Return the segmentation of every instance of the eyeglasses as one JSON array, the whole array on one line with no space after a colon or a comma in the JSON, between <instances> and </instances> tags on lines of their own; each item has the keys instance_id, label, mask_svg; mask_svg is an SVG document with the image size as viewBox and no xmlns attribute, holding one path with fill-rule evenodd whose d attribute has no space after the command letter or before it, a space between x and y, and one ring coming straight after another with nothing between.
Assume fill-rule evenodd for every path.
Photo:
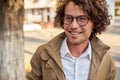
<instances>
[{"instance_id":1,"label":"eyeglasses","mask_svg":"<svg viewBox=\"0 0 120 80\"><path fill-rule=\"evenodd\" d=\"M88 24L86 23L88 23L90 18L87 16L83 15L75 17L74 17L70 15L66 15L65 13L64 20L64 24L68 25L72 23L74 19L75 18L77 22L80 26L84 26Z\"/></svg>"}]
</instances>

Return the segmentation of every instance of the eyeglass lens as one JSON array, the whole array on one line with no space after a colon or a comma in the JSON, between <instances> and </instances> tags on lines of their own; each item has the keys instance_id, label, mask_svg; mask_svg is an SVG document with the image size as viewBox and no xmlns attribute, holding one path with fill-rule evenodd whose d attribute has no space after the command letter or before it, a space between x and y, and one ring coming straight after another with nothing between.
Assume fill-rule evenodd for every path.
<instances>
[{"instance_id":1,"label":"eyeglass lens","mask_svg":"<svg viewBox=\"0 0 120 80\"><path fill-rule=\"evenodd\" d=\"M79 16L75 17L74 17L70 15L65 15L64 18L64 24L68 25L72 23L75 18L77 22L80 26L85 26L88 22L89 21L89 17L84 15Z\"/></svg>"}]
</instances>

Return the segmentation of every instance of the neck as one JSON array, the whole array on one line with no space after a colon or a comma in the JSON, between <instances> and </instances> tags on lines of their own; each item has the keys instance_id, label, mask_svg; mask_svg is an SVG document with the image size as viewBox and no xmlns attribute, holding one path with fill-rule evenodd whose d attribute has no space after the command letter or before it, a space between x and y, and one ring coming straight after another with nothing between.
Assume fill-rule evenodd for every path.
<instances>
[{"instance_id":1,"label":"neck","mask_svg":"<svg viewBox=\"0 0 120 80\"><path fill-rule=\"evenodd\" d=\"M72 55L72 56L77 57L78 57L85 52L88 47L89 41L86 41L78 45L70 44L68 44L68 47Z\"/></svg>"}]
</instances>

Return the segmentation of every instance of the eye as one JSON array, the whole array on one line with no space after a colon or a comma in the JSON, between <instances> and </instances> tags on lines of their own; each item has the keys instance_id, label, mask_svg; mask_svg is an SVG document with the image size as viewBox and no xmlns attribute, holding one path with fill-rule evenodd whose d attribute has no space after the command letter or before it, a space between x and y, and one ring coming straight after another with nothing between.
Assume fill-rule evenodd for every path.
<instances>
[{"instance_id":1,"label":"eye","mask_svg":"<svg viewBox=\"0 0 120 80\"><path fill-rule=\"evenodd\" d=\"M88 17L84 16L81 16L77 17L78 21L81 21L79 22L83 21L87 21L88 19Z\"/></svg>"},{"instance_id":2,"label":"eye","mask_svg":"<svg viewBox=\"0 0 120 80\"><path fill-rule=\"evenodd\" d=\"M70 22L72 21L72 16L66 15L64 19L65 21Z\"/></svg>"}]
</instances>

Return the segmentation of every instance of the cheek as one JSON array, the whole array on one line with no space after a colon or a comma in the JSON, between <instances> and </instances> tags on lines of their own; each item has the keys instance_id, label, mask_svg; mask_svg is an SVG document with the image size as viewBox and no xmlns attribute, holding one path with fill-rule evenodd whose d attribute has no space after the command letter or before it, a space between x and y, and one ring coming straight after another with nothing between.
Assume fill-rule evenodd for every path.
<instances>
[{"instance_id":1,"label":"cheek","mask_svg":"<svg viewBox=\"0 0 120 80\"><path fill-rule=\"evenodd\" d=\"M93 27L91 27L85 31L89 34L93 33L92 32Z\"/></svg>"},{"instance_id":2,"label":"cheek","mask_svg":"<svg viewBox=\"0 0 120 80\"><path fill-rule=\"evenodd\" d=\"M92 31L92 28L91 27L88 31L88 35L89 33L91 36Z\"/></svg>"},{"instance_id":3,"label":"cheek","mask_svg":"<svg viewBox=\"0 0 120 80\"><path fill-rule=\"evenodd\" d=\"M89 27L88 31L91 32L92 32L92 31L94 27L93 22L91 20L88 25L88 29Z\"/></svg>"},{"instance_id":4,"label":"cheek","mask_svg":"<svg viewBox=\"0 0 120 80\"><path fill-rule=\"evenodd\" d=\"M65 30L69 27L67 25L63 25L64 30Z\"/></svg>"},{"instance_id":5,"label":"cheek","mask_svg":"<svg viewBox=\"0 0 120 80\"><path fill-rule=\"evenodd\" d=\"M93 24L91 23L89 24L87 24L89 25L85 27L87 27L85 31L87 34L91 34L93 29Z\"/></svg>"}]
</instances>

